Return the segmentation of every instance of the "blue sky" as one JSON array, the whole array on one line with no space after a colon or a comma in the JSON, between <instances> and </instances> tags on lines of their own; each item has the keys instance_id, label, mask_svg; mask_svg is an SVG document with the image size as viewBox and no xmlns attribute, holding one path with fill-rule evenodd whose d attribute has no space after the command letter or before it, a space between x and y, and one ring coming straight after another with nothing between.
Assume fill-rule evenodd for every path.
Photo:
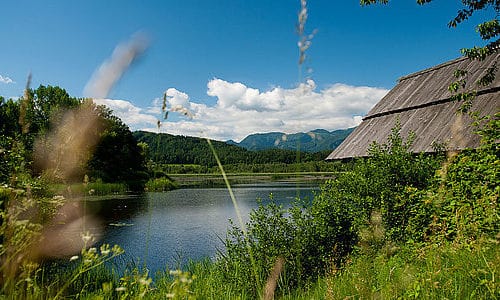
<instances>
[{"instance_id":1,"label":"blue sky","mask_svg":"<svg viewBox=\"0 0 500 300\"><path fill-rule=\"evenodd\" d=\"M460 48L481 44L474 28L481 16L450 30L446 25L460 8L459 1L436 1L420 7L413 0L393 1L387 6L360 7L358 0L346 1L317 0L308 2L307 34L317 30L307 53L307 59L299 73L296 25L301 2L292 0L142 1L111 0L63 1L50 0L40 1L17 0L3 3L0 15L0 96L14 98L22 95L28 73L33 73L32 88L41 84L59 86L75 97L86 97L85 87L98 68L112 60L114 48L127 45L139 31L149 37L148 47L106 95L99 95L97 102L111 107L133 130L144 129L156 131L156 120L161 118L160 107L163 93L167 92L169 109L181 106L191 112L194 118L183 118L172 112L162 126L162 130L169 133L239 140L252 132L280 131L289 133L322 128L330 130L355 126L369 109L395 85L399 77L460 56Z\"/></svg>"}]
</instances>

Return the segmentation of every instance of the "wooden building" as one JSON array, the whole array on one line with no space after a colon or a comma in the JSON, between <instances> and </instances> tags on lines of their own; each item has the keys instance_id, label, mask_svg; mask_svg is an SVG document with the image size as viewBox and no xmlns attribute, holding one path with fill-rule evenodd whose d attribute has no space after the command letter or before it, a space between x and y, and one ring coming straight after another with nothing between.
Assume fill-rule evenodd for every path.
<instances>
[{"instance_id":1,"label":"wooden building","mask_svg":"<svg viewBox=\"0 0 500 300\"><path fill-rule=\"evenodd\" d=\"M495 53L483 61L475 61L465 58L459 58L401 78L396 86L370 110L361 123L326 159L335 160L367 156L367 151L370 145L374 141L381 144L386 142L391 130L399 119L402 137L406 137L411 130L416 136L410 151L417 152L433 152L433 143L445 144L447 150L459 150L478 147L481 138L474 133L475 128L472 124L473 120L469 115L457 112L463 103L454 101L448 88L451 83L458 80L454 75L456 69L468 71L465 79L467 83L465 90L476 89L477 96L472 103L471 111L478 111L483 115L493 115L499 111L500 103L500 53ZM496 77L493 83L486 87L477 87L476 81L483 76L488 69L496 64Z\"/></svg>"}]
</instances>

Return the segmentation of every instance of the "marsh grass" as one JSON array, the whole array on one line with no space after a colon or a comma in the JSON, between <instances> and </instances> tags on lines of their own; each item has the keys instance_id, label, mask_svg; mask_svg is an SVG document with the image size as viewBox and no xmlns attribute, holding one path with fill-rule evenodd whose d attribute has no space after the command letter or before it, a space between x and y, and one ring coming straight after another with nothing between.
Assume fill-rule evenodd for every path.
<instances>
[{"instance_id":1,"label":"marsh grass","mask_svg":"<svg viewBox=\"0 0 500 300\"><path fill-rule=\"evenodd\" d=\"M124 194L128 192L128 188L126 184L120 183L112 183L94 182L89 183L84 183L62 184L56 184L50 185L50 190L55 194L59 194L65 197L69 198L76 197L101 196L111 195Z\"/></svg>"},{"instance_id":2,"label":"marsh grass","mask_svg":"<svg viewBox=\"0 0 500 300\"><path fill-rule=\"evenodd\" d=\"M169 191L175 189L179 187L177 183L166 177L162 177L160 178L153 178L148 181L145 186L148 192L160 192Z\"/></svg>"}]
</instances>

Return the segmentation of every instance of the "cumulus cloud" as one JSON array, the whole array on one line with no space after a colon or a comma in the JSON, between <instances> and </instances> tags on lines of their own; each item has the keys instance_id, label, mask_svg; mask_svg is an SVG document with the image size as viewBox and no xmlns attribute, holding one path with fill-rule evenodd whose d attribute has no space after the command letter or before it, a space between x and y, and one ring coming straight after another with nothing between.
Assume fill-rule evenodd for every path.
<instances>
[{"instance_id":1,"label":"cumulus cloud","mask_svg":"<svg viewBox=\"0 0 500 300\"><path fill-rule=\"evenodd\" d=\"M5 76L5 77L1 75L0 76L0 83L9 84L14 83L14 81L10 78Z\"/></svg>"},{"instance_id":2,"label":"cumulus cloud","mask_svg":"<svg viewBox=\"0 0 500 300\"><path fill-rule=\"evenodd\" d=\"M177 122L166 120L162 125L163 130L167 133L194 136L202 136L220 140L233 139L237 141L252 133L278 131L287 133L304 132L319 128L331 130L356 126L360 123L363 115L387 93L388 89L360 86L354 86L343 84L335 84L317 92L315 81L309 80L292 89L286 89L278 87L262 92L238 82L230 82L215 78L207 83L207 95L217 98L216 104L210 106L192 101L188 95L173 88L169 88L166 92L168 108L173 108L181 106L189 110L194 117L190 120L184 119Z\"/></svg>"},{"instance_id":3,"label":"cumulus cloud","mask_svg":"<svg viewBox=\"0 0 500 300\"><path fill-rule=\"evenodd\" d=\"M123 122L130 126L133 130L143 128L151 128L157 124L157 118L153 115L134 105L130 102L125 100L103 99L94 99L93 101L98 105L105 105L113 111L113 114L120 118Z\"/></svg>"},{"instance_id":4,"label":"cumulus cloud","mask_svg":"<svg viewBox=\"0 0 500 300\"><path fill-rule=\"evenodd\" d=\"M261 112L268 111L275 111L279 110L283 107L285 99L282 90L277 88L270 91L261 93L258 89L249 88L241 83L231 83L217 78L210 81L207 86L208 88L207 94L218 98L217 103L219 107L224 108L234 107L244 111L249 111L253 110Z\"/></svg>"}]
</instances>

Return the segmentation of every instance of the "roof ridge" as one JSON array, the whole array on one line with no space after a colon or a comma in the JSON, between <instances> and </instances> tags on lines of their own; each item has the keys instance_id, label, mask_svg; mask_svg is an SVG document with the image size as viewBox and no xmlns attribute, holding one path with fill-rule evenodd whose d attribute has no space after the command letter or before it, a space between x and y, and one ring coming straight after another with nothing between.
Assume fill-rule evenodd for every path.
<instances>
[{"instance_id":1,"label":"roof ridge","mask_svg":"<svg viewBox=\"0 0 500 300\"><path fill-rule=\"evenodd\" d=\"M465 57L460 57L437 65L426 69L422 70L403 76L398 79L398 83L402 81L416 76L434 71L438 69L443 68L456 63L469 59L470 58Z\"/></svg>"},{"instance_id":2,"label":"roof ridge","mask_svg":"<svg viewBox=\"0 0 500 300\"><path fill-rule=\"evenodd\" d=\"M443 99L439 99L421 104L412 106L405 107L379 112L374 114L368 115L362 118L363 121L387 115L413 110L440 104L457 101L452 97L448 97ZM478 96L491 93L500 92L500 86L491 87L476 91L476 96Z\"/></svg>"},{"instance_id":3,"label":"roof ridge","mask_svg":"<svg viewBox=\"0 0 500 300\"><path fill-rule=\"evenodd\" d=\"M422 70L403 76L398 79L398 83L402 81L416 76L434 71L438 69L446 67L450 65L458 63L465 60L474 60L476 59L472 59L465 56L462 56L455 59L450 60L432 67ZM498 57L500 54L500 52L495 51L495 52L489 55L488 56L485 60L488 60L490 56ZM478 60L481 61L483 60Z\"/></svg>"}]
</instances>

